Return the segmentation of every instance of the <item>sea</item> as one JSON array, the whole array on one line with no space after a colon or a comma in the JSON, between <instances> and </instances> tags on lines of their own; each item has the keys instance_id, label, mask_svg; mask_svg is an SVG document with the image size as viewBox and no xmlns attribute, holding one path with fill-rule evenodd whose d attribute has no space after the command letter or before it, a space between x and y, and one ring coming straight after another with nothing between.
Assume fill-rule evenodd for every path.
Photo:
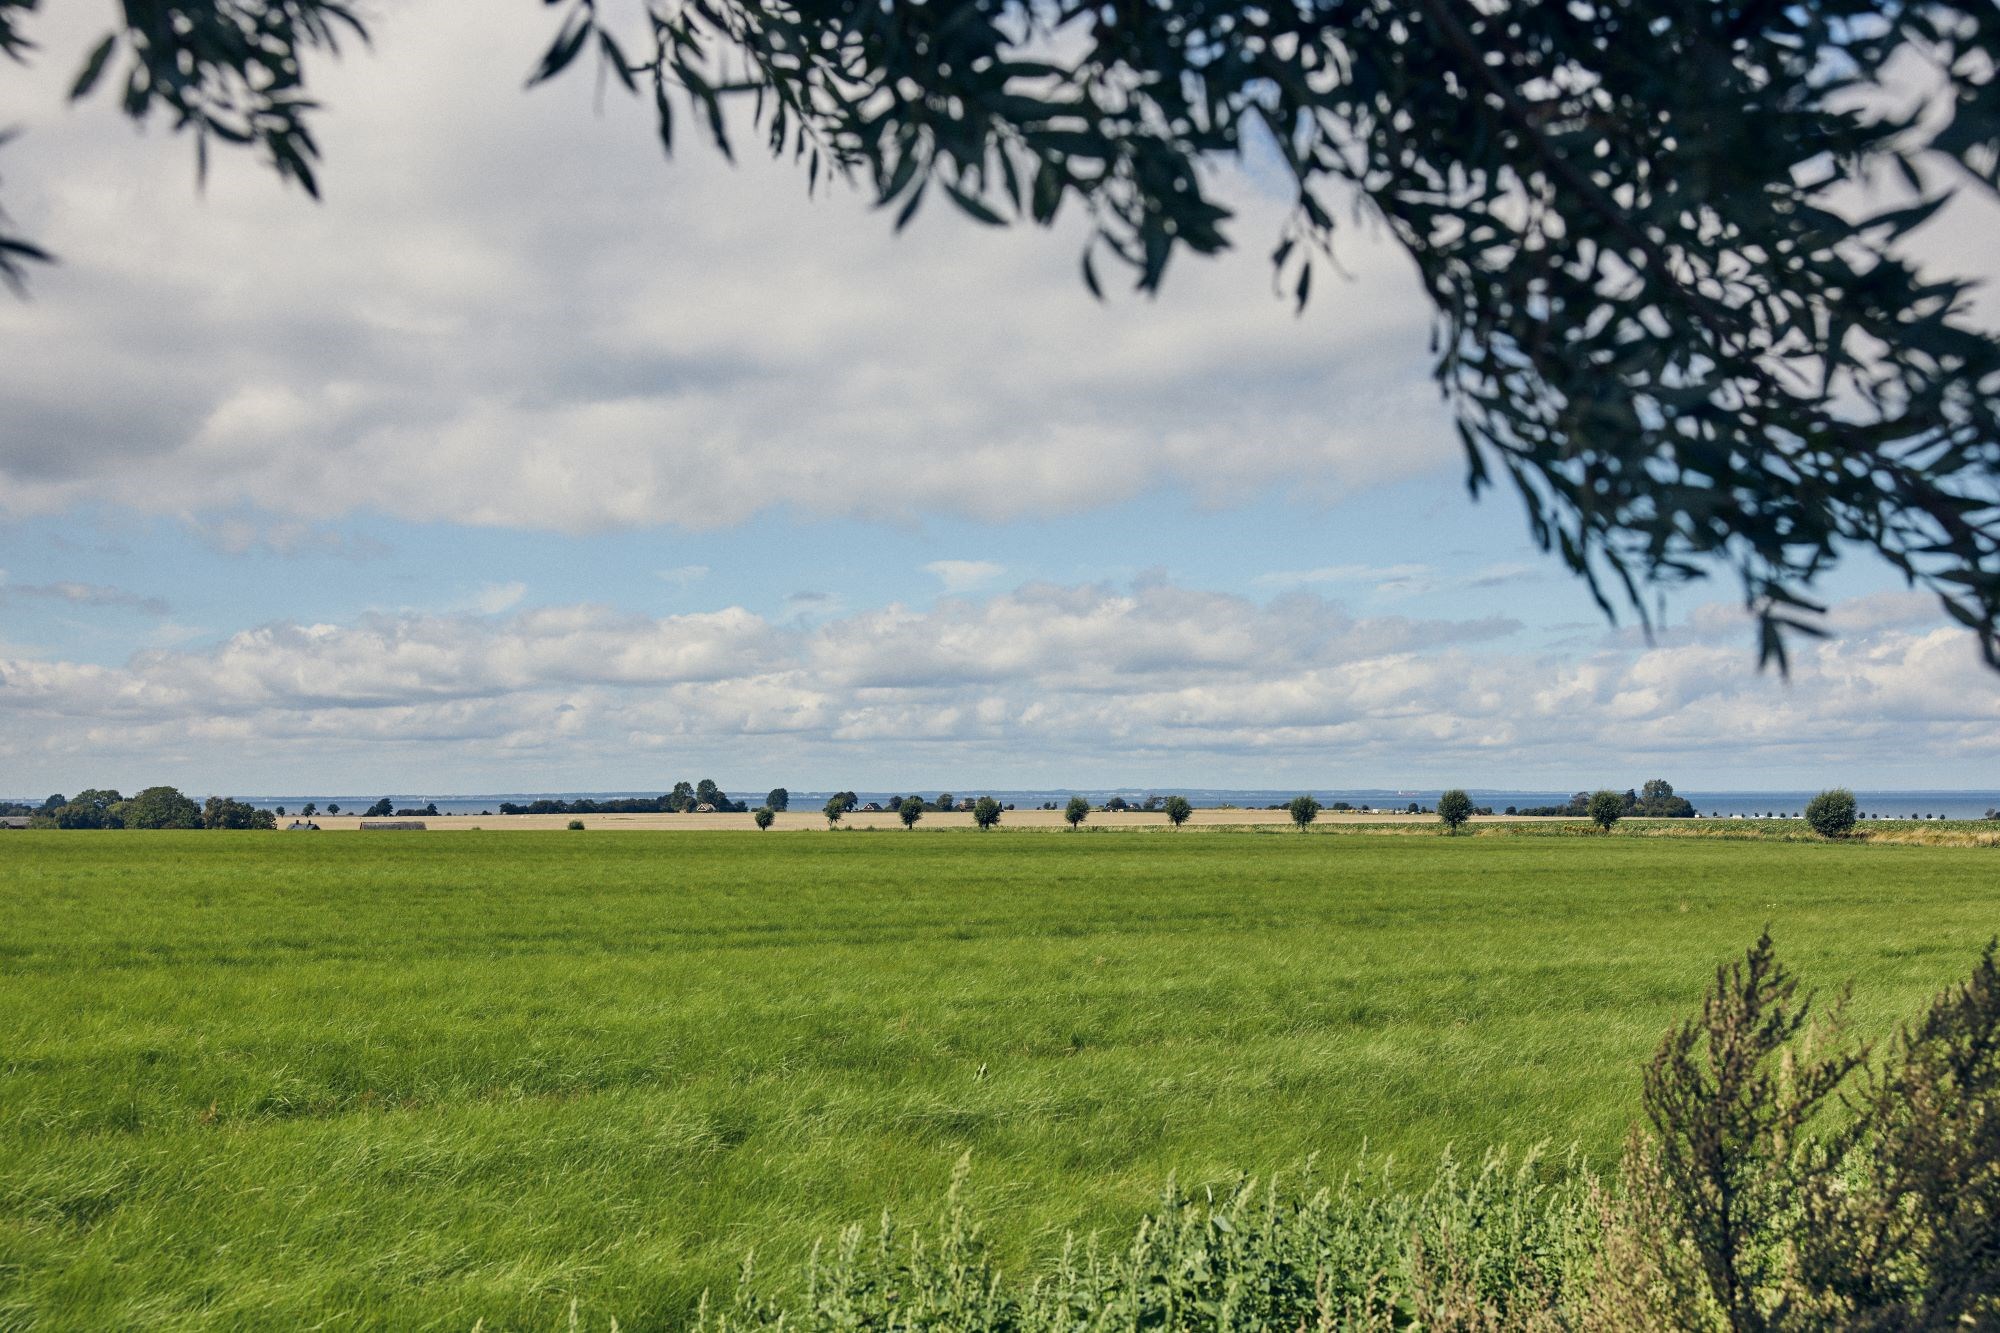
<instances>
[{"instance_id":1,"label":"sea","mask_svg":"<svg viewBox=\"0 0 2000 1333\"><path fill-rule=\"evenodd\" d=\"M295 813L309 801L323 811L335 803L345 812L359 813L384 795L398 808L420 808L434 803L441 815L495 814L502 802L525 804L539 799L596 800L659 796L661 791L527 792L493 793L372 793L268 795L241 797L253 805ZM1022 809L1063 804L1074 794L1100 804L1117 795L1136 805L1150 795L1182 794L1196 807L1232 806L1258 808L1289 801L1299 789L1217 789L1158 787L1039 789L992 789L969 786L925 790L919 794L934 798L943 789L960 796L989 795ZM1984 789L1855 790L1863 817L1973 819L2000 808L2000 788ZM1703 817L1797 817L1815 792L1811 790L1716 791L1677 789ZM1377 810L1404 810L1411 804L1434 806L1441 789L1312 789L1324 807L1340 801ZM1574 794L1568 791L1470 788L1474 803L1497 810L1563 804ZM800 789L789 792L791 809L816 810L833 793ZM861 803L882 802L908 791L856 791ZM765 790L730 792L731 797L761 805Z\"/></svg>"}]
</instances>

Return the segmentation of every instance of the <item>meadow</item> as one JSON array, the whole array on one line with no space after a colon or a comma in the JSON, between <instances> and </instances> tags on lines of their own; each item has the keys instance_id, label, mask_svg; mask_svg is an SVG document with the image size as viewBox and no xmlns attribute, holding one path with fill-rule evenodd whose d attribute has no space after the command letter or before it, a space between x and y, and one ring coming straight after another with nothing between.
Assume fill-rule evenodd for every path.
<instances>
[{"instance_id":1,"label":"meadow","mask_svg":"<svg viewBox=\"0 0 2000 1333\"><path fill-rule=\"evenodd\" d=\"M766 1272L791 1272L816 1239L883 1211L929 1216L960 1158L1000 1261L1021 1266L1058 1249L1065 1231L1128 1226L1173 1175L1192 1190L1320 1162L1423 1177L1444 1154L1545 1143L1587 1165L1610 1165L1637 1110L1639 1069L1668 1023L1695 1006L1712 970L1770 925L1788 962L1828 990L1852 979L1856 1022L1879 1031L1964 974L2000 921L2000 880L1991 849L1686 838L1318 836L1275 831L1064 834L854 832L811 837L593 832L505 834L28 833L0 837L0 1327L550 1327L575 1308L584 1327L665 1328L683 1323L704 1288L728 1289L748 1249Z\"/></svg>"}]
</instances>

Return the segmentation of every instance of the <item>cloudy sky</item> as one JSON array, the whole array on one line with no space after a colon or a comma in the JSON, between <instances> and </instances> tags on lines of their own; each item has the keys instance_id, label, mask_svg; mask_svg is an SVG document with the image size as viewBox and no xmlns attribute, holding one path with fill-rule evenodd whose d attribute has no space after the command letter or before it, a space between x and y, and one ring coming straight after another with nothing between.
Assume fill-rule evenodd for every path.
<instances>
[{"instance_id":1,"label":"cloudy sky","mask_svg":"<svg viewBox=\"0 0 2000 1333\"><path fill-rule=\"evenodd\" d=\"M500 22L481 5L381 4L374 50L318 70L326 200L316 206L251 163L221 158L198 191L189 144L60 96L109 7L57 6L36 26L42 57L0 86L0 121L27 131L0 155L9 214L64 260L0 310L0 795L158 782L234 792L647 790L706 773L730 787L1630 785L1658 773L1688 787L2000 785L2000 681L1925 599L1858 559L1826 584L1838 637L1804 651L1789 682L1756 671L1749 626L1724 582L1675 597L1657 643L1605 622L1582 589L1532 546L1508 496L1468 501L1447 415L1427 380L1427 312L1406 263L1356 225L1305 317L1274 295L1265 259L1279 213L1251 176L1219 183L1240 210L1235 256L1177 268L1161 298L1092 301L1078 280L1074 235L989 230L931 211L900 236L853 196L806 197L803 175L751 159L733 169L696 145L664 163L640 107L594 100L589 77L522 93L547 32L533 5Z\"/></svg>"}]
</instances>

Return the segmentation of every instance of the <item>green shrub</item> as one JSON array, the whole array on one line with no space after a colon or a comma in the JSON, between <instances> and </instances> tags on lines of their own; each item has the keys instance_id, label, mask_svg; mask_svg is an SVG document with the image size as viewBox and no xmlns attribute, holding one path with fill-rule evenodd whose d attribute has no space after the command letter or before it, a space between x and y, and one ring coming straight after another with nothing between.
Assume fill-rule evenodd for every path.
<instances>
[{"instance_id":1,"label":"green shrub","mask_svg":"<svg viewBox=\"0 0 2000 1333\"><path fill-rule=\"evenodd\" d=\"M1438 815L1449 833L1455 833L1471 818L1474 807L1468 793L1461 789L1452 789L1441 794L1437 808Z\"/></svg>"},{"instance_id":2,"label":"green shrub","mask_svg":"<svg viewBox=\"0 0 2000 1333\"><path fill-rule=\"evenodd\" d=\"M585 829L585 823L580 819L572 819L567 822L566 828L571 831L581 831Z\"/></svg>"},{"instance_id":3,"label":"green shrub","mask_svg":"<svg viewBox=\"0 0 2000 1333\"><path fill-rule=\"evenodd\" d=\"M1073 830L1077 829L1090 814L1090 806L1088 800L1080 795L1073 795L1068 801L1064 809L1064 818Z\"/></svg>"},{"instance_id":4,"label":"green shrub","mask_svg":"<svg viewBox=\"0 0 2000 1333\"><path fill-rule=\"evenodd\" d=\"M975 824L982 830L987 830L1000 823L1003 811L1001 803L991 796L981 796L974 804L972 813Z\"/></svg>"},{"instance_id":5,"label":"green shrub","mask_svg":"<svg viewBox=\"0 0 2000 1333\"><path fill-rule=\"evenodd\" d=\"M1813 830L1822 837L1831 839L1845 836L1853 830L1857 817L1856 800L1851 790L1841 788L1820 791L1805 807L1804 817Z\"/></svg>"},{"instance_id":6,"label":"green shrub","mask_svg":"<svg viewBox=\"0 0 2000 1333\"><path fill-rule=\"evenodd\" d=\"M1607 790L1599 790L1590 797L1587 807L1588 817L1608 834L1625 812L1626 802L1621 794Z\"/></svg>"},{"instance_id":7,"label":"green shrub","mask_svg":"<svg viewBox=\"0 0 2000 1333\"><path fill-rule=\"evenodd\" d=\"M1314 821L1321 809L1320 803L1309 794L1302 794L1293 798L1285 807L1293 823L1302 831Z\"/></svg>"},{"instance_id":8,"label":"green shrub","mask_svg":"<svg viewBox=\"0 0 2000 1333\"><path fill-rule=\"evenodd\" d=\"M776 813L770 808L767 806L759 808L753 812L753 822L760 831L769 829L774 821Z\"/></svg>"},{"instance_id":9,"label":"green shrub","mask_svg":"<svg viewBox=\"0 0 2000 1333\"><path fill-rule=\"evenodd\" d=\"M1162 808L1170 823L1177 828L1186 822L1192 811L1191 805L1185 797L1177 794L1166 798Z\"/></svg>"}]
</instances>

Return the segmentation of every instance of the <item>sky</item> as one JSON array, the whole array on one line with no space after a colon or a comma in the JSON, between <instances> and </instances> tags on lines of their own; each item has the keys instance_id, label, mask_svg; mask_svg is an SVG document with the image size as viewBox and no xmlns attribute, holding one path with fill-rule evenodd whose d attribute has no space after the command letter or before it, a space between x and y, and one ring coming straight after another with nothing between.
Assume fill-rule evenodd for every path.
<instances>
[{"instance_id":1,"label":"sky","mask_svg":"<svg viewBox=\"0 0 2000 1333\"><path fill-rule=\"evenodd\" d=\"M1238 248L1220 260L1179 262L1158 298L1085 291L1073 228L991 230L934 207L898 235L885 214L748 153L733 167L696 142L664 161L642 106L595 94L589 76L522 91L550 31L539 9L390 2L373 18L374 46L313 68L325 199L315 204L252 161L220 153L199 188L189 142L62 95L109 9L63 5L36 19L37 61L0 85L0 122L25 132L0 152L0 204L62 259L0 310L0 794L168 783L198 792L649 790L706 774L730 790L1118 786L1623 788L1657 775L1694 789L2000 786L2000 679L1926 596L1859 555L1823 583L1833 638L1801 647L1789 678L1758 670L1751 627L1727 578L1673 593L1656 637L1607 620L1499 492L1471 502L1449 415L1429 378L1430 314L1407 260L1357 218L1338 237L1344 279L1322 283L1303 316L1274 290L1267 261L1283 207L1252 170L1218 176ZM1983 253L1978 226L1947 214L1939 254Z\"/></svg>"}]
</instances>

